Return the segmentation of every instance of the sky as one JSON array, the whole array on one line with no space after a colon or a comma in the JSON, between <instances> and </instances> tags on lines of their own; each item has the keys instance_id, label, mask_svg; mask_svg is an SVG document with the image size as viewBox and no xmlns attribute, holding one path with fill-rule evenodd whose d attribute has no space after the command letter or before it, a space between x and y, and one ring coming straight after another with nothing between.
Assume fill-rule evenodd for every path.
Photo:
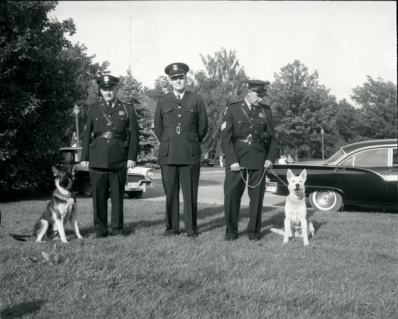
<instances>
[{"instance_id":1,"label":"sky","mask_svg":"<svg viewBox=\"0 0 398 319\"><path fill-rule=\"evenodd\" d=\"M114 76L126 75L127 69L131 66L133 76L146 87L153 88L155 80L164 73L164 67L175 62L185 62L194 72L205 68L200 55L210 56L224 48L228 51L235 51L240 64L251 79L274 81L274 75L280 73L281 68L298 60L307 67L310 75L316 70L319 75L319 83L326 86L338 101L346 99L355 106L351 99L352 89L367 82L367 75L397 84L397 48L396 1L376 2L335 1L331 2L250 1L68 1L59 3L49 16L60 21L70 18L74 20L77 31L69 40L86 46L88 55L95 55L94 62L110 62L109 69Z\"/></svg>"}]
</instances>

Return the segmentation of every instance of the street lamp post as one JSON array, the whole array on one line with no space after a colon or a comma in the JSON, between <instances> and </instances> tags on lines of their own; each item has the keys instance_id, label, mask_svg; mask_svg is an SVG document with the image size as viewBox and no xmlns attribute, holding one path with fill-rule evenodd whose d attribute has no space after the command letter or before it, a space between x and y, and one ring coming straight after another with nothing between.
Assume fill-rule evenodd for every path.
<instances>
[{"instance_id":1,"label":"street lamp post","mask_svg":"<svg viewBox=\"0 0 398 319\"><path fill-rule=\"evenodd\" d=\"M322 139L322 159L324 159L324 130L322 127L321 131Z\"/></svg>"},{"instance_id":2,"label":"street lamp post","mask_svg":"<svg viewBox=\"0 0 398 319\"><path fill-rule=\"evenodd\" d=\"M73 109L73 112L75 116L76 120L76 147L79 147L80 145L80 140L79 123L79 119L80 109L76 104Z\"/></svg>"}]
</instances>

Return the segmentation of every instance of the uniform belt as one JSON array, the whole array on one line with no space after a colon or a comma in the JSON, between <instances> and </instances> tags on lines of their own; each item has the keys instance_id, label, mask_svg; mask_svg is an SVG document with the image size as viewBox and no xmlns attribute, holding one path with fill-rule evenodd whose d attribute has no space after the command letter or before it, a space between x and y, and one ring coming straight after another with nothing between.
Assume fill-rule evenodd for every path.
<instances>
[{"instance_id":1,"label":"uniform belt","mask_svg":"<svg viewBox=\"0 0 398 319\"><path fill-rule=\"evenodd\" d=\"M119 139L126 140L127 138L127 134L122 132L95 132L94 134L94 138L98 138L113 139Z\"/></svg>"},{"instance_id":2,"label":"uniform belt","mask_svg":"<svg viewBox=\"0 0 398 319\"><path fill-rule=\"evenodd\" d=\"M263 141L259 138L247 137L249 138L237 138L236 141L244 142L249 143L263 143Z\"/></svg>"},{"instance_id":3,"label":"uniform belt","mask_svg":"<svg viewBox=\"0 0 398 319\"><path fill-rule=\"evenodd\" d=\"M164 131L173 132L171 131L175 131L178 133L176 134L181 134L183 132L186 134L196 134L195 127L186 125L177 125L175 126L164 127Z\"/></svg>"}]
</instances>

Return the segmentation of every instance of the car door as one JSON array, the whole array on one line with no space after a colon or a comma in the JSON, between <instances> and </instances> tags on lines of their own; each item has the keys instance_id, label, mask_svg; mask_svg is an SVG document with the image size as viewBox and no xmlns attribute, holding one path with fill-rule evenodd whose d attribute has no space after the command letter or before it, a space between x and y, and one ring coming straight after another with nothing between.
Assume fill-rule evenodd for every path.
<instances>
[{"instance_id":1,"label":"car door","mask_svg":"<svg viewBox=\"0 0 398 319\"><path fill-rule=\"evenodd\" d=\"M388 198L387 177L389 173L388 167L390 148L377 148L373 149L360 151L345 159L335 168L333 179L336 186L344 191L346 203L357 203L384 204Z\"/></svg>"},{"instance_id":2,"label":"car door","mask_svg":"<svg viewBox=\"0 0 398 319\"><path fill-rule=\"evenodd\" d=\"M391 204L396 205L398 204L398 167L397 148L391 148L390 150L390 154L389 159L390 157L391 164L388 169L386 178L387 188L388 193L386 202Z\"/></svg>"}]
</instances>

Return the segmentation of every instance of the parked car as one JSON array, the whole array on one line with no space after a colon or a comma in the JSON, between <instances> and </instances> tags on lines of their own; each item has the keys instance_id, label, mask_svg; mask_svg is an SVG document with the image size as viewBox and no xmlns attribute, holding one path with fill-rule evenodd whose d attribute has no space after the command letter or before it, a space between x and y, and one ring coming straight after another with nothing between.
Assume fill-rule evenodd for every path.
<instances>
[{"instance_id":1,"label":"parked car","mask_svg":"<svg viewBox=\"0 0 398 319\"><path fill-rule=\"evenodd\" d=\"M276 164L268 173L269 181L267 185L267 191L284 196L288 195L286 175L289 168L298 175L303 169L307 169L306 193L313 208L317 210L328 212L335 212L341 209L344 204L374 206L398 206L398 171L397 148L397 139L385 139L383 140L372 140L355 143L344 146L327 160L315 162L301 162L293 164L283 165Z\"/></svg>"},{"instance_id":2,"label":"parked car","mask_svg":"<svg viewBox=\"0 0 398 319\"><path fill-rule=\"evenodd\" d=\"M159 169L161 168L160 165L153 163L146 163L144 166L144 167L149 168L156 169L154 170Z\"/></svg>"},{"instance_id":3,"label":"parked car","mask_svg":"<svg viewBox=\"0 0 398 319\"><path fill-rule=\"evenodd\" d=\"M216 161L212 159L204 159L200 161L200 166L209 167L211 167L219 165L219 162Z\"/></svg>"},{"instance_id":4,"label":"parked car","mask_svg":"<svg viewBox=\"0 0 398 319\"><path fill-rule=\"evenodd\" d=\"M60 149L62 161L59 166L69 169L74 173L74 189L79 193L85 196L92 196L92 192L88 168L84 167L80 164L81 154L81 147L65 147ZM152 178L153 172L153 168L138 167L127 169L127 176L125 188L125 191L130 198L140 198L147 189L153 189Z\"/></svg>"}]
</instances>

